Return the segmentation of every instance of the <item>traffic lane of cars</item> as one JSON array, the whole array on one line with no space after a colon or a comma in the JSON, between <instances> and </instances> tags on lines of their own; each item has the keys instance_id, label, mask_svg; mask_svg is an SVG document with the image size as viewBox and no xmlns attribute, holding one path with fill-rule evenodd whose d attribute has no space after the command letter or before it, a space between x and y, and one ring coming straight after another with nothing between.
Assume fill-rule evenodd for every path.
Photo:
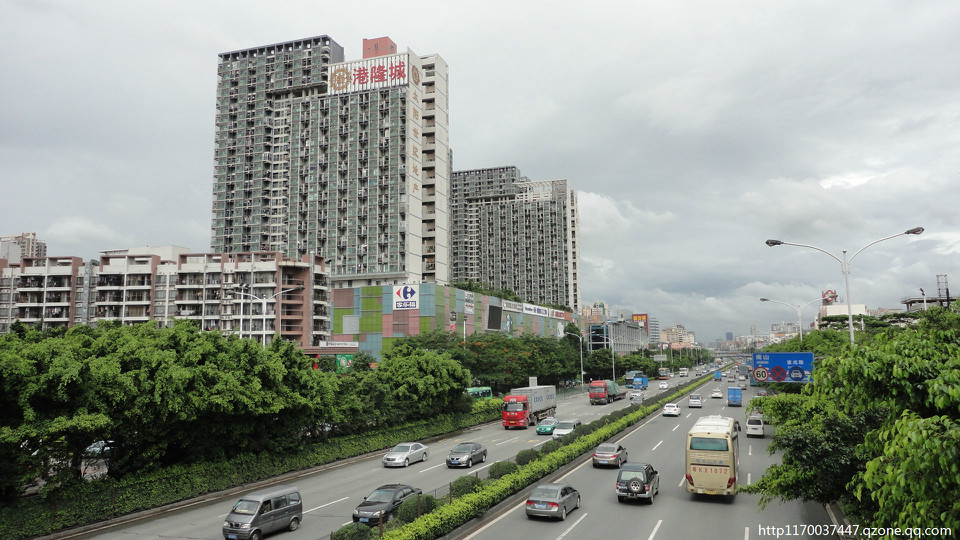
<instances>
[{"instance_id":1,"label":"traffic lane of cars","mask_svg":"<svg viewBox=\"0 0 960 540\"><path fill-rule=\"evenodd\" d=\"M683 490L685 468L682 449L685 442L686 433L700 415L722 414L739 418L743 415L740 409L727 409L723 403L706 402L702 409L691 410L685 408L680 418L665 418L655 414L640 427L619 441L630 453L629 462L649 462L660 472L660 492L650 506L629 501L619 504L614 488L619 469L597 469L585 466L590 460L557 481L567 482L581 493L582 501L581 508L570 514L563 524L539 519L527 524L522 503L469 538L490 539L501 537L556 538L564 533L569 537L589 537L592 528L603 528L603 536L646 537L656 530L655 538L708 537L741 537L745 528L760 523L756 497L741 494L733 501L720 497L693 497ZM746 474L754 479L778 459L774 456L769 456L763 439L745 439L741 439L741 483L748 483ZM762 513L764 523L789 522L802 523L812 515L817 515L818 504L812 508L799 504L785 504L774 511ZM698 512L696 521L689 519L691 510Z\"/></svg>"},{"instance_id":2,"label":"traffic lane of cars","mask_svg":"<svg viewBox=\"0 0 960 540\"><path fill-rule=\"evenodd\" d=\"M311 531L332 531L352 521L353 511L363 498L381 485L392 483L408 484L427 491L435 489L469 472L462 469L447 469L444 459L456 443L465 442L479 442L488 448L488 457L486 463L476 464L468 471L473 472L489 466L493 461L510 459L521 449L537 446L549 440L549 436L537 436L534 427L523 430L504 430L499 421L465 431L455 436L429 442L428 459L425 463L413 463L408 468L384 469L381 460L385 452L372 454L369 458L352 463L336 464L333 468L317 473L306 473L295 480L303 495L305 529ZM141 538L191 538L220 539L223 520L237 496L232 495L220 499L197 502L188 507L100 530L93 534L83 534L76 537L114 539L129 538L131 534ZM588 421L630 404L625 399L601 407L589 405L586 393L561 399L558 404L558 416L567 415ZM292 540L307 534L303 527L297 531L288 533L283 536Z\"/></svg>"}]
</instances>

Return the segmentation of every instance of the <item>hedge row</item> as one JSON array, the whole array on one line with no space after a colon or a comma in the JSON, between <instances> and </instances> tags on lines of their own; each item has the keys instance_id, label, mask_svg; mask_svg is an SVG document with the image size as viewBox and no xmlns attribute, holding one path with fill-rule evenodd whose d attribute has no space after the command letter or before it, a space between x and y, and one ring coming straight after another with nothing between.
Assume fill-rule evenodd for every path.
<instances>
[{"instance_id":1,"label":"hedge row","mask_svg":"<svg viewBox=\"0 0 960 540\"><path fill-rule=\"evenodd\" d=\"M681 396L691 388L705 384L710 381L705 380L679 389L649 406L632 406L616 411L580 428L563 439L573 438L559 448L543 454L538 458L497 479L479 486L475 492L469 493L402 527L385 533L382 540L433 540L451 532L472 519L480 517L488 510L521 490L573 461L596 446L643 419L663 405Z\"/></svg>"},{"instance_id":2,"label":"hedge row","mask_svg":"<svg viewBox=\"0 0 960 540\"><path fill-rule=\"evenodd\" d=\"M118 480L107 477L77 484L74 488L58 491L54 496L22 498L17 504L0 509L0 537L17 539L43 535L173 503L210 493L265 480L280 475L391 447L399 442L429 438L494 420L499 417L499 400L479 401L473 414L445 415L426 421L421 421L371 433L332 438L298 453L278 455L270 454L243 455L229 460L171 467Z\"/></svg>"}]
</instances>

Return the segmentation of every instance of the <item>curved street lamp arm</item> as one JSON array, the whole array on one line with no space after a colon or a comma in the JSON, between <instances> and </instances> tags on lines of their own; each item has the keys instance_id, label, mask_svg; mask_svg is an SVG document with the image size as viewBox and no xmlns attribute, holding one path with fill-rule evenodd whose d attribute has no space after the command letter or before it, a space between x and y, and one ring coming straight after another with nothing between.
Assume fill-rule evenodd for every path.
<instances>
[{"instance_id":1,"label":"curved street lamp arm","mask_svg":"<svg viewBox=\"0 0 960 540\"><path fill-rule=\"evenodd\" d=\"M872 242L866 245L861 248L851 256L848 260L848 264L861 252L867 248L871 246L880 242L894 238L902 235L915 234L920 234L924 231L922 227L918 227L904 232L898 233Z\"/></svg>"},{"instance_id":2,"label":"curved street lamp arm","mask_svg":"<svg viewBox=\"0 0 960 540\"><path fill-rule=\"evenodd\" d=\"M797 310L797 306L795 306L787 302L778 300L764 298L760 298L762 302L770 302L782 304L790 307Z\"/></svg>"},{"instance_id":3,"label":"curved street lamp arm","mask_svg":"<svg viewBox=\"0 0 960 540\"><path fill-rule=\"evenodd\" d=\"M829 256L835 260L843 265L844 263L840 258L825 250L821 248L814 246L795 243L786 242L782 242L782 245L788 245L813 249L821 252Z\"/></svg>"}]
</instances>

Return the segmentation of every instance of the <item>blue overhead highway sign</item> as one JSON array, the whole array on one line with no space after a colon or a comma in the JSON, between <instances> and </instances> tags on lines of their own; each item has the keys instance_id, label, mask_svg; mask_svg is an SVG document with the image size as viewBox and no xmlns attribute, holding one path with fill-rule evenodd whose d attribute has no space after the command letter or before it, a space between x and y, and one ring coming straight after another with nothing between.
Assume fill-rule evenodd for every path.
<instances>
[{"instance_id":1,"label":"blue overhead highway sign","mask_svg":"<svg viewBox=\"0 0 960 540\"><path fill-rule=\"evenodd\" d=\"M813 368L813 353L807 352L788 352L784 353L753 353L753 376L759 382L791 382L806 383L811 381L810 375Z\"/></svg>"}]
</instances>

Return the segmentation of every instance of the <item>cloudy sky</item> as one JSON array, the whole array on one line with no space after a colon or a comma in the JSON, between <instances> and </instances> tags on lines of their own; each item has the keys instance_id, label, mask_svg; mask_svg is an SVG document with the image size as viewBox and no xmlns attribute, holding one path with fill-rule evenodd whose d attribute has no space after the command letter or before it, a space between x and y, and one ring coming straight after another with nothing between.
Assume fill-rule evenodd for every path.
<instances>
[{"instance_id":1,"label":"cloudy sky","mask_svg":"<svg viewBox=\"0 0 960 540\"><path fill-rule=\"evenodd\" d=\"M960 3L937 1L629 1L421 2L0 0L0 194L0 235L37 231L51 255L94 258L104 249L174 244L205 252L210 243L217 53L324 34L344 46L347 60L360 59L362 38L386 36L419 54L439 53L450 65L450 136L456 170L515 165L531 180L567 179L579 190L584 304L598 302L659 318L663 327L683 323L702 343L797 318L793 307L758 301L764 296L797 306L819 298L823 290L844 291L840 263L814 250L792 246L766 247L766 238L816 246L836 256L916 226L927 228L921 236L901 236L870 247L853 259L849 294L854 304L896 308L903 297L936 294L938 273L960 283ZM801 312L806 323L816 311L812 305Z\"/></svg>"}]
</instances>

